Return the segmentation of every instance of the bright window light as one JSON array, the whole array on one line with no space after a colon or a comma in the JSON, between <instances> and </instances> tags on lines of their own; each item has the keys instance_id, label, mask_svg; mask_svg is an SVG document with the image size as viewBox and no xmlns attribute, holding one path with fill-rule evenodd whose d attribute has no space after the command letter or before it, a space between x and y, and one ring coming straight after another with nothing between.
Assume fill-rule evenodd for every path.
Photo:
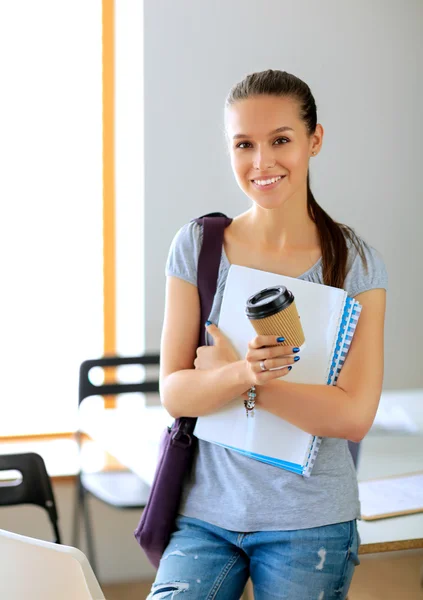
<instances>
[{"instance_id":1,"label":"bright window light","mask_svg":"<svg viewBox=\"0 0 423 600\"><path fill-rule=\"evenodd\" d=\"M103 303L102 50L102 0L62 2L55 0L21 0L0 3L0 73L3 91L0 102L0 239L2 291L0 295L0 356L2 371L2 392L0 398L0 437L74 431L77 427L78 368L83 360L103 355ZM143 2L120 0L115 5L115 122L117 353L123 355L140 354L144 349L143 222L144 157L143 152Z\"/></svg>"},{"instance_id":2,"label":"bright window light","mask_svg":"<svg viewBox=\"0 0 423 600\"><path fill-rule=\"evenodd\" d=\"M68 2L53 0L27 0L0 3L0 74L2 85L0 105L0 199L1 292L0 297L0 359L1 363L0 436L71 431L75 429L79 364L85 359L101 356L103 348L102 248L102 25L100 0L75 0Z\"/></svg>"}]
</instances>

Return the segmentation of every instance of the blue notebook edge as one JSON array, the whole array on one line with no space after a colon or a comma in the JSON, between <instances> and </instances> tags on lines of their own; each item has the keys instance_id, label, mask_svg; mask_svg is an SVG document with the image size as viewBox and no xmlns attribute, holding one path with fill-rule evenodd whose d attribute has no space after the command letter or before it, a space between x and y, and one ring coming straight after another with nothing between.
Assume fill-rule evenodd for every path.
<instances>
[{"instance_id":1,"label":"blue notebook edge","mask_svg":"<svg viewBox=\"0 0 423 600\"><path fill-rule=\"evenodd\" d=\"M327 385L336 385L339 374L346 359L352 340L361 310L361 306L353 297L346 296L339 327L338 334L328 376ZM311 444L309 453L303 468L303 476L309 477L315 463L320 446L322 441L321 437L313 436L313 440Z\"/></svg>"},{"instance_id":2,"label":"blue notebook edge","mask_svg":"<svg viewBox=\"0 0 423 600\"><path fill-rule=\"evenodd\" d=\"M352 297L346 296L339 326L337 338L327 381L327 385L335 385L342 367L345 362L359 318L361 310L361 305ZM310 444L309 449L304 465L302 465L302 475L305 477L310 477L313 468L322 442L323 437L313 436Z\"/></svg>"},{"instance_id":3,"label":"blue notebook edge","mask_svg":"<svg viewBox=\"0 0 423 600\"><path fill-rule=\"evenodd\" d=\"M229 445L217 443L220 446L229 450L234 451L242 455L266 464L287 470L298 474L302 474L303 470L302 465L269 457L237 448Z\"/></svg>"}]
</instances>

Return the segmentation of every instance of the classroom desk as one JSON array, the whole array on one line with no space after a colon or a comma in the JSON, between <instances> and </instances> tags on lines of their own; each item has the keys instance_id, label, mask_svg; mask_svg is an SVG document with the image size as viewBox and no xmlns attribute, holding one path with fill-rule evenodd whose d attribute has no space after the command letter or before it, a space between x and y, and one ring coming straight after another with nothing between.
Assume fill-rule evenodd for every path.
<instances>
[{"instance_id":1,"label":"classroom desk","mask_svg":"<svg viewBox=\"0 0 423 600\"><path fill-rule=\"evenodd\" d=\"M99 410L88 419L83 419L82 429L103 449L149 484L153 481L158 448L158 441L165 426L171 424L173 420L160 405L158 407ZM411 435L405 434L370 434L363 440L359 460L358 476L359 480L395 475L423 470L423 432ZM362 544L360 548L360 554L423 548L423 513L411 515L375 521L357 521Z\"/></svg>"},{"instance_id":2,"label":"classroom desk","mask_svg":"<svg viewBox=\"0 0 423 600\"><path fill-rule=\"evenodd\" d=\"M368 435L361 444L358 471L358 480L363 480L414 472L423 470L423 434L409 435L394 435ZM423 512L412 515L408 515L372 521L357 521L362 544L360 548L360 553L364 554L368 553L423 548Z\"/></svg>"}]
</instances>

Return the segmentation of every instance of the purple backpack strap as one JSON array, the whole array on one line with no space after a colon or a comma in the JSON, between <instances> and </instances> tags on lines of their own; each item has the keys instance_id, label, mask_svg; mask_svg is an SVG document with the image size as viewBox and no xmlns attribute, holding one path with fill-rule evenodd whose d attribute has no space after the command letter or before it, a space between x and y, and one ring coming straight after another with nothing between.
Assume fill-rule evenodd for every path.
<instances>
[{"instance_id":1,"label":"purple backpack strap","mask_svg":"<svg viewBox=\"0 0 423 600\"><path fill-rule=\"evenodd\" d=\"M210 213L193 220L203 227L203 238L198 260L197 275L197 285L200 298L201 317L198 347L206 344L205 333L205 322L210 314L217 286L218 273L221 258L224 233L225 228L233 221L222 213ZM173 425L173 441L183 446L190 445L194 439L193 434L197 419L196 417L182 417L176 419Z\"/></svg>"},{"instance_id":2,"label":"purple backpack strap","mask_svg":"<svg viewBox=\"0 0 423 600\"><path fill-rule=\"evenodd\" d=\"M222 213L211 213L195 220L199 224L203 225L203 239L198 261L197 282L201 306L201 318L199 346L205 345L205 330L204 325L210 314L217 285L218 274L221 258L224 233L225 228L233 221Z\"/></svg>"},{"instance_id":3,"label":"purple backpack strap","mask_svg":"<svg viewBox=\"0 0 423 600\"><path fill-rule=\"evenodd\" d=\"M166 428L160 442L160 451L154 479L146 506L134 534L152 564L157 568L174 527L174 522L177 515L185 478L191 467L197 439L193 434L197 418L191 417L182 417L174 421L172 428ZM201 316L199 345L205 345L205 321L210 314L217 285L217 280L222 251L224 228L232 221L220 213L212 213L195 220L203 226L203 241L198 263L198 286L201 304Z\"/></svg>"},{"instance_id":4,"label":"purple backpack strap","mask_svg":"<svg viewBox=\"0 0 423 600\"><path fill-rule=\"evenodd\" d=\"M211 213L194 220L203 227L203 238L198 260L197 277L197 285L200 298L201 316L199 339L198 346L206 345L205 333L205 322L210 314L217 287L218 272L222 253L223 238L225 228L233 221L222 213ZM182 445L189 443L193 436L193 433L197 419L196 417L182 417L175 420L173 427L174 431L173 440Z\"/></svg>"}]
</instances>

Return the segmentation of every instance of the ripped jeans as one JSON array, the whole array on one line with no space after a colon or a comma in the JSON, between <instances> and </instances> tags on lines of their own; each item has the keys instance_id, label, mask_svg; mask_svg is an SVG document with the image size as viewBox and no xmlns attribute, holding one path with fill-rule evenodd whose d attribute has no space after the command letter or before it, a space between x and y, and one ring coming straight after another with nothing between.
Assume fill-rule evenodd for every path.
<instances>
[{"instance_id":1,"label":"ripped jeans","mask_svg":"<svg viewBox=\"0 0 423 600\"><path fill-rule=\"evenodd\" d=\"M175 530L161 560L155 581L147 600L239 600L249 576L252 580L255 600L341 600L346 598L355 567L359 564L358 553L359 539L355 520L321 527L290 531L273 531L246 533L229 531L194 518L178 516Z\"/></svg>"}]
</instances>

